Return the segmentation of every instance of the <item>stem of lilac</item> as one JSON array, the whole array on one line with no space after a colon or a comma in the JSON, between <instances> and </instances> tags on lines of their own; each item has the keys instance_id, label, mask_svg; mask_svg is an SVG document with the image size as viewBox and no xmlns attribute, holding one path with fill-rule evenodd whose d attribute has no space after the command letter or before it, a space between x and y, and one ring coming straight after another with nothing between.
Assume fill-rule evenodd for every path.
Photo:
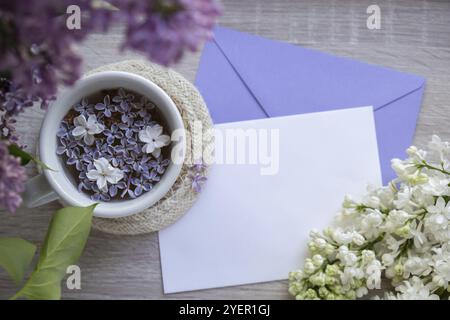
<instances>
[{"instance_id":1,"label":"stem of lilac","mask_svg":"<svg viewBox=\"0 0 450 320\"><path fill-rule=\"evenodd\" d=\"M423 161L423 164L419 165L419 169L423 168L427 168L428 169L438 171L444 174L449 175L450 175L450 172L443 169L443 168L441 169L428 164L426 161Z\"/></svg>"}]
</instances>

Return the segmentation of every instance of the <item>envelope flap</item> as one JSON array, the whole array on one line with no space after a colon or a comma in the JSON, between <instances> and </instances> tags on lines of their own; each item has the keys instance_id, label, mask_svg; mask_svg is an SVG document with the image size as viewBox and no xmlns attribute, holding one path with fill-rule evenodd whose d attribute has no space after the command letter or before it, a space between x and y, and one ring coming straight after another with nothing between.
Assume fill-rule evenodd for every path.
<instances>
[{"instance_id":1,"label":"envelope flap","mask_svg":"<svg viewBox=\"0 0 450 320\"><path fill-rule=\"evenodd\" d=\"M351 59L338 57L321 52L218 27L215 31L215 42L229 62L268 116L280 116L295 113L317 112L321 111L345 108L352 106L371 105L377 110L400 98L420 89L425 84L423 78L382 67L359 62Z\"/></svg>"}]
</instances>

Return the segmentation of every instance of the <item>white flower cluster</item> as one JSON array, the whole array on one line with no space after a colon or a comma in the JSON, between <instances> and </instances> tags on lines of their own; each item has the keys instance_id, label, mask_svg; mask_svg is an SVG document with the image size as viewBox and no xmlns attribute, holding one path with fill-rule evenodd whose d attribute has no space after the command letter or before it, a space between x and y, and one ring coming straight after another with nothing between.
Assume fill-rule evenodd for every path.
<instances>
[{"instance_id":1,"label":"white flower cluster","mask_svg":"<svg viewBox=\"0 0 450 320\"><path fill-rule=\"evenodd\" d=\"M392 166L399 177L386 186L379 188L369 188L368 193L358 201L346 196L334 225L323 232L312 231L309 243L310 258L306 259L303 270L291 272L289 276L289 292L298 299L354 299L364 296L372 289L380 289L382 277L390 279L394 290L385 294L384 299L440 299L449 297L450 287L450 144L433 135L428 151L420 150L413 146L407 149L409 158L405 160L393 159Z\"/></svg>"}]
</instances>

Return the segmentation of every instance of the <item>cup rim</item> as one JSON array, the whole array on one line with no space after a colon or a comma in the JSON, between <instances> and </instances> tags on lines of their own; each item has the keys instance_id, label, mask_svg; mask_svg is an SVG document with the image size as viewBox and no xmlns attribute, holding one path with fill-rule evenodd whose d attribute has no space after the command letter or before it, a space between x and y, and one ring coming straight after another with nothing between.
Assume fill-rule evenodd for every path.
<instances>
[{"instance_id":1,"label":"cup rim","mask_svg":"<svg viewBox=\"0 0 450 320\"><path fill-rule=\"evenodd\" d=\"M53 190L57 193L63 204L73 206L88 206L97 202L90 199L86 194L79 192L68 176L64 173L60 158L56 153L57 142L56 133L60 123L75 102L100 90L122 87L148 97L152 100L158 100L156 104L171 129L171 133L176 129L185 129L181 115L177 107L167 93L150 80L136 74L120 71L103 71L82 78L73 86L68 88L51 103L43 121L40 132L40 156L42 161L52 169L61 169L56 171L48 170L43 170L46 178ZM117 218L135 214L148 208L165 196L179 177L186 155L186 140L184 135L181 141L171 142L177 145L180 152L180 159L176 163L172 161L158 183L149 191L135 199L130 199L107 202L100 202L94 210L94 216L105 218ZM124 86L107 85L109 83L123 83Z\"/></svg>"}]
</instances>

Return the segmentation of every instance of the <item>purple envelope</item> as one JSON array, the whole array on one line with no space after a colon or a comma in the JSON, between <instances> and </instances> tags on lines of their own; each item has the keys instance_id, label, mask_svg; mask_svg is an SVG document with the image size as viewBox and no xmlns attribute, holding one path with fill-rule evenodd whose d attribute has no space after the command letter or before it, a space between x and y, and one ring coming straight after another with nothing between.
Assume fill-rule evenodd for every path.
<instances>
[{"instance_id":1,"label":"purple envelope","mask_svg":"<svg viewBox=\"0 0 450 320\"><path fill-rule=\"evenodd\" d=\"M320 52L228 29L217 27L215 31L215 39L205 45L196 79L196 84L207 104L214 122L220 123L315 112L373 105L374 109L383 183L387 183L396 176L390 165L390 159L404 156L404 151L412 143L425 85L425 79L421 77Z\"/></svg>"}]
</instances>

